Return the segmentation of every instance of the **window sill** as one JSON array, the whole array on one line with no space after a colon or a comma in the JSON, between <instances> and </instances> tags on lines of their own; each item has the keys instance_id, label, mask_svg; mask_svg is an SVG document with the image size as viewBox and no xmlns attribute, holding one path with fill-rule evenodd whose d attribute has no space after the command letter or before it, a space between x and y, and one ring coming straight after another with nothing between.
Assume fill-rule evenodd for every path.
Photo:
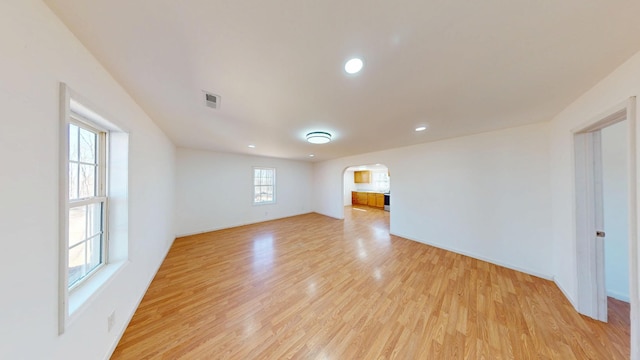
<instances>
[{"instance_id":1,"label":"window sill","mask_svg":"<svg viewBox=\"0 0 640 360\"><path fill-rule=\"evenodd\" d=\"M72 324L79 316L98 296L104 288L125 266L129 262L126 260L107 264L94 274L81 285L71 291L70 292L68 298L68 317L65 325L65 329Z\"/></svg>"},{"instance_id":2,"label":"window sill","mask_svg":"<svg viewBox=\"0 0 640 360\"><path fill-rule=\"evenodd\" d=\"M276 201L273 201L269 202L263 202L255 203L255 202L251 205L255 206L270 205L275 205L276 203Z\"/></svg>"}]
</instances>

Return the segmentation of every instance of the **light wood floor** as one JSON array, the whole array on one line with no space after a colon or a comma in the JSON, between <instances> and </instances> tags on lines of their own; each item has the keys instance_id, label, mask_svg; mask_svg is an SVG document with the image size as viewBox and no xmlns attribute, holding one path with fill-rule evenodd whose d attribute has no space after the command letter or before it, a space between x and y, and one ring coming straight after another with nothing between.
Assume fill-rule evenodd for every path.
<instances>
[{"instance_id":1,"label":"light wood floor","mask_svg":"<svg viewBox=\"0 0 640 360\"><path fill-rule=\"evenodd\" d=\"M345 208L345 222L312 214L177 239L160 269L113 355L113 359L376 359L624 359L629 357L629 310L625 303L611 301L610 322L606 324L578 315L552 282L415 242L389 235L389 213L371 208Z\"/></svg>"}]
</instances>

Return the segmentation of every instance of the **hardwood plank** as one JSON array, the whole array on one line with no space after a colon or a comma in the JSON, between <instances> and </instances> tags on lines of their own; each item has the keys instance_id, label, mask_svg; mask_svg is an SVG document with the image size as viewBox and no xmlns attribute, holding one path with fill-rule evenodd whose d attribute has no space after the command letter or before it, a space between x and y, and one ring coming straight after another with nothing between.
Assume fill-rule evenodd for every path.
<instances>
[{"instance_id":1,"label":"hardwood plank","mask_svg":"<svg viewBox=\"0 0 640 360\"><path fill-rule=\"evenodd\" d=\"M375 359L380 358L419 359L624 359L629 357L629 305L609 298L610 322L603 323L578 315L552 282L388 234L389 213L369 207L345 208L345 221L312 214L192 236L177 239L157 274L113 354L112 359Z\"/></svg>"}]
</instances>

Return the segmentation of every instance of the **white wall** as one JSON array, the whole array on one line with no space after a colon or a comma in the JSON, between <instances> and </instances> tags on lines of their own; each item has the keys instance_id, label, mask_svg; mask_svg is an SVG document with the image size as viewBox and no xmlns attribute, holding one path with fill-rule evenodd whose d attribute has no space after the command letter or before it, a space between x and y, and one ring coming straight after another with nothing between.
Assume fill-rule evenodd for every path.
<instances>
[{"instance_id":1,"label":"white wall","mask_svg":"<svg viewBox=\"0 0 640 360\"><path fill-rule=\"evenodd\" d=\"M573 138L572 131L593 120L627 99L640 93L640 52L628 60L617 69L570 105L552 120L551 125L550 150L552 155L550 164L551 170L552 217L553 221L551 237L553 242L554 265L556 282L575 305L577 300L577 278L574 203L575 197L573 151ZM632 344L640 344L640 299L638 295L638 267L634 262L630 262L631 273L634 274L631 280L635 285L630 288L632 319ZM631 358L640 359L640 347L636 345ZM637 253L637 237L633 242L634 249Z\"/></svg>"},{"instance_id":2,"label":"white wall","mask_svg":"<svg viewBox=\"0 0 640 360\"><path fill-rule=\"evenodd\" d=\"M473 256L547 278L552 278L551 245L549 234L551 221L548 211L550 207L548 157L548 124L538 124L447 140L327 161L315 164L314 184L316 197L314 201L316 212L343 219L343 171L346 167L359 164L384 163L393 175L392 193L391 230L393 234Z\"/></svg>"},{"instance_id":3,"label":"white wall","mask_svg":"<svg viewBox=\"0 0 640 360\"><path fill-rule=\"evenodd\" d=\"M107 357L136 307L174 238L173 205L175 149L173 145L118 84L40 0L5 0L0 2L0 120L0 200L0 281L3 290L0 299L0 359L103 359ZM102 290L63 335L58 336L58 212L59 84L62 80L98 107L103 114L130 130L129 187L129 262ZM114 309L116 314L114 330L107 332L107 316Z\"/></svg>"},{"instance_id":4,"label":"white wall","mask_svg":"<svg viewBox=\"0 0 640 360\"><path fill-rule=\"evenodd\" d=\"M604 206L604 229L606 234L605 247L605 276L606 288L608 295L617 299L629 302L629 263L628 255L629 251L628 240L628 160L627 120L602 129L603 192Z\"/></svg>"},{"instance_id":5,"label":"white wall","mask_svg":"<svg viewBox=\"0 0 640 360\"><path fill-rule=\"evenodd\" d=\"M346 206L352 205L352 191L357 191L356 185L354 181L354 171L348 170L344 172L343 182L344 186L344 193L343 198L344 202L343 205Z\"/></svg>"},{"instance_id":6,"label":"white wall","mask_svg":"<svg viewBox=\"0 0 640 360\"><path fill-rule=\"evenodd\" d=\"M177 152L176 203L177 231L179 235L184 235L204 232L311 212L312 186L312 165L306 162L185 149L179 148ZM253 205L253 166L276 168L276 204L262 205Z\"/></svg>"}]
</instances>

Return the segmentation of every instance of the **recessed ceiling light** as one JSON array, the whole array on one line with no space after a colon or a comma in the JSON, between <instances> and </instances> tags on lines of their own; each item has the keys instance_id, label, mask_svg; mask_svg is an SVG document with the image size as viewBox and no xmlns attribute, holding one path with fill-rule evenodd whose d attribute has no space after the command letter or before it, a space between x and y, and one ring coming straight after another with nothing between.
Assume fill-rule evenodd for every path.
<instances>
[{"instance_id":1,"label":"recessed ceiling light","mask_svg":"<svg viewBox=\"0 0 640 360\"><path fill-rule=\"evenodd\" d=\"M422 125L415 128L416 133L417 132L419 132L427 130L430 127L427 125Z\"/></svg>"},{"instance_id":2,"label":"recessed ceiling light","mask_svg":"<svg viewBox=\"0 0 640 360\"><path fill-rule=\"evenodd\" d=\"M362 68L363 66L363 62L361 59L357 58L352 58L346 62L344 67L346 72L349 74L355 74L359 72Z\"/></svg>"},{"instance_id":3,"label":"recessed ceiling light","mask_svg":"<svg viewBox=\"0 0 640 360\"><path fill-rule=\"evenodd\" d=\"M306 135L306 138L308 142L315 144L324 144L330 142L332 138L331 134L327 132L317 131L315 132L311 132Z\"/></svg>"},{"instance_id":4,"label":"recessed ceiling light","mask_svg":"<svg viewBox=\"0 0 640 360\"><path fill-rule=\"evenodd\" d=\"M252 144L248 145L249 148L256 148L256 146Z\"/></svg>"},{"instance_id":5,"label":"recessed ceiling light","mask_svg":"<svg viewBox=\"0 0 640 360\"><path fill-rule=\"evenodd\" d=\"M313 154L309 154L309 157L313 157L316 155Z\"/></svg>"}]
</instances>

